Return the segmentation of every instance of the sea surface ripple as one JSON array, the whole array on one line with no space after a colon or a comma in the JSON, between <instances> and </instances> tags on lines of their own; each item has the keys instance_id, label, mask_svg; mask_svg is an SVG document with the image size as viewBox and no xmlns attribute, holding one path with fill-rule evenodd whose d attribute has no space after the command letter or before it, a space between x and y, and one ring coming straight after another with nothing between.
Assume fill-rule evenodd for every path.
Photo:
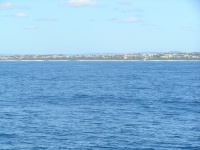
<instances>
[{"instance_id":1,"label":"sea surface ripple","mask_svg":"<svg viewBox=\"0 0 200 150\"><path fill-rule=\"evenodd\" d=\"M41 150L50 149L54 150L77 149L98 149L153 150L200 150L200 62L0 62L0 150Z\"/></svg>"}]
</instances>

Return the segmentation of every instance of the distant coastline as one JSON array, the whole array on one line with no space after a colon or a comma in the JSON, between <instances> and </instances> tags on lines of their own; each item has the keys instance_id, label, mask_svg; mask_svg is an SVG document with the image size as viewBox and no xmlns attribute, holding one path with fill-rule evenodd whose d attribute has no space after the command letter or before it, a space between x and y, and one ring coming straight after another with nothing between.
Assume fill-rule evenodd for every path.
<instances>
[{"instance_id":1,"label":"distant coastline","mask_svg":"<svg viewBox=\"0 0 200 150\"><path fill-rule=\"evenodd\" d=\"M155 54L149 53L143 53L123 54L97 54L77 55L62 55L58 54L52 55L20 55L4 56L0 56L0 61L200 61L200 52L192 52L190 53L153 53Z\"/></svg>"},{"instance_id":2,"label":"distant coastline","mask_svg":"<svg viewBox=\"0 0 200 150\"><path fill-rule=\"evenodd\" d=\"M0 62L160 62L158 61L163 62L181 62L185 61L192 62L196 62L200 61L200 60L112 60L106 59L108 60L0 60Z\"/></svg>"}]
</instances>

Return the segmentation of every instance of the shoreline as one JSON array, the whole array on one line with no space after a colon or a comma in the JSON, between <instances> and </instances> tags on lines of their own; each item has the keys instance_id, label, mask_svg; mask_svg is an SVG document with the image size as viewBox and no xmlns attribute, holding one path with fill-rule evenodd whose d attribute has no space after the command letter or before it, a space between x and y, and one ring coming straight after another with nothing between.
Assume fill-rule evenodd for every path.
<instances>
[{"instance_id":1,"label":"shoreline","mask_svg":"<svg viewBox=\"0 0 200 150\"><path fill-rule=\"evenodd\" d=\"M200 60L0 60L0 62L178 62L189 61L193 61L191 62L196 61L194 62L199 61L200 61Z\"/></svg>"}]
</instances>

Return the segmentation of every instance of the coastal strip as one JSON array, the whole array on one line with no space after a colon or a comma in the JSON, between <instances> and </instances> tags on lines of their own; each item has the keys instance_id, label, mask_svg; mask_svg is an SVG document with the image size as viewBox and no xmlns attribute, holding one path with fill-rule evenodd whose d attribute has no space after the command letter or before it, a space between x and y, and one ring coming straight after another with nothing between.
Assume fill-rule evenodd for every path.
<instances>
[{"instance_id":1,"label":"coastal strip","mask_svg":"<svg viewBox=\"0 0 200 150\"><path fill-rule=\"evenodd\" d=\"M144 53L122 54L98 54L78 55L65 55L61 54L47 55L16 55L4 56L0 56L0 61L200 61L200 52L193 52L189 53Z\"/></svg>"}]
</instances>

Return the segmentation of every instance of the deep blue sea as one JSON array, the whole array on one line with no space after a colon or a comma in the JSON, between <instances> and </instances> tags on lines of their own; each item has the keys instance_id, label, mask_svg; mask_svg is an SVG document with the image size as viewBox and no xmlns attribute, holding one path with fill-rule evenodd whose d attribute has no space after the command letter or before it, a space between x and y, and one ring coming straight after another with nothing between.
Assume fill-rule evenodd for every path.
<instances>
[{"instance_id":1,"label":"deep blue sea","mask_svg":"<svg viewBox=\"0 0 200 150\"><path fill-rule=\"evenodd\" d=\"M65 150L70 149L91 150L95 149L126 150L200 150L200 62L0 62L0 150Z\"/></svg>"}]
</instances>

